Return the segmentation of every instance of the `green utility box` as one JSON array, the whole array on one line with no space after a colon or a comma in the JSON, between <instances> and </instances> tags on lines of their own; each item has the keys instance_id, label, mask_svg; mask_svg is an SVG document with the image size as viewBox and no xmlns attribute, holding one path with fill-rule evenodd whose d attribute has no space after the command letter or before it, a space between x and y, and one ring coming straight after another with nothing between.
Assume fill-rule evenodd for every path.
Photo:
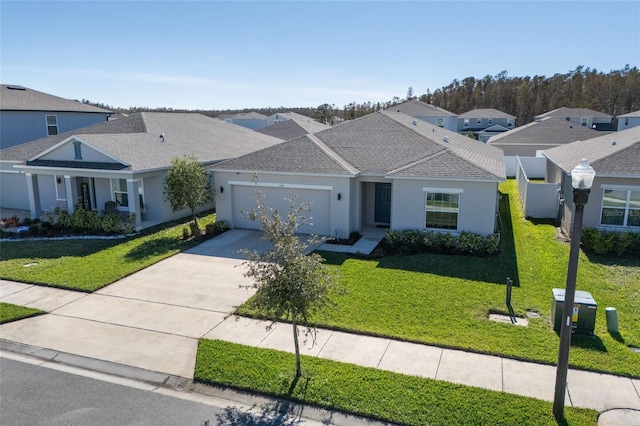
<instances>
[{"instance_id":1,"label":"green utility box","mask_svg":"<svg viewBox=\"0 0 640 426\"><path fill-rule=\"evenodd\" d=\"M593 335L595 327L597 304L589 292L576 290L575 293L572 320L572 332L578 334ZM565 289L552 288L553 297L551 309L551 318L555 331L559 332L561 329L563 305L564 307Z\"/></svg>"}]
</instances>

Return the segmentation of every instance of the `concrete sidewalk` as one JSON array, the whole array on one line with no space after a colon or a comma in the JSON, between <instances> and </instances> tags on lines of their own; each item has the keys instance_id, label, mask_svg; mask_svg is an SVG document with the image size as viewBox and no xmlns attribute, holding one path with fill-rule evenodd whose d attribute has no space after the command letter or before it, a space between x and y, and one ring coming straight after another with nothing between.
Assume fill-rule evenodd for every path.
<instances>
[{"instance_id":1,"label":"concrete sidewalk","mask_svg":"<svg viewBox=\"0 0 640 426\"><path fill-rule=\"evenodd\" d=\"M7 350L16 343L188 379L193 378L198 339L202 337L291 352L294 348L291 324L266 322L228 315L254 293L240 286L248 283L243 276L242 260L237 254L237 248L260 249L260 241L252 231L230 232L156 264L92 294L81 293L0 280L0 301L46 310L49 314L0 325L0 347ZM547 400L553 400L556 367L393 340L319 329L315 346L306 341L303 348L304 354L333 360ZM640 424L640 380L574 370L569 370L566 405L607 411L602 419L612 418L612 424L619 424L620 417L628 424Z\"/></svg>"}]
</instances>

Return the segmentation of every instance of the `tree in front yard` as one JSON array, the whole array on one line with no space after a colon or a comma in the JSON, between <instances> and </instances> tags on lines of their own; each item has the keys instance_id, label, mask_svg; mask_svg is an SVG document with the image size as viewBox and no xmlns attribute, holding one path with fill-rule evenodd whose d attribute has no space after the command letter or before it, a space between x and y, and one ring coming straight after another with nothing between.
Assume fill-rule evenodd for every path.
<instances>
[{"instance_id":1,"label":"tree in front yard","mask_svg":"<svg viewBox=\"0 0 640 426\"><path fill-rule=\"evenodd\" d=\"M166 199L170 204L173 212L187 208L191 210L195 230L199 230L196 214L196 208L205 205L213 200L213 193L209 173L199 162L195 156L186 156L173 158L165 180L165 187Z\"/></svg>"},{"instance_id":2,"label":"tree in front yard","mask_svg":"<svg viewBox=\"0 0 640 426\"><path fill-rule=\"evenodd\" d=\"M312 314L334 306L329 296L332 291L337 290L336 271L331 269L324 264L325 259L315 253L307 254L308 247L321 241L316 235L302 242L296 234L301 225L310 223L310 219L304 217L304 212L309 211L309 205L304 203L296 205L296 195L293 191L289 203L289 212L283 216L279 212L266 204L264 194L257 189L255 194L256 206L246 214L249 219L262 222L263 239L272 242L272 248L262 252L244 250L243 254L247 260L244 264L247 268L245 276L254 279L250 287L257 289L255 296L250 302L253 308L275 320L286 318L292 322L296 364L296 379L301 376L299 341L299 325L303 325L305 336L311 336L315 340L316 329L308 323Z\"/></svg>"}]
</instances>

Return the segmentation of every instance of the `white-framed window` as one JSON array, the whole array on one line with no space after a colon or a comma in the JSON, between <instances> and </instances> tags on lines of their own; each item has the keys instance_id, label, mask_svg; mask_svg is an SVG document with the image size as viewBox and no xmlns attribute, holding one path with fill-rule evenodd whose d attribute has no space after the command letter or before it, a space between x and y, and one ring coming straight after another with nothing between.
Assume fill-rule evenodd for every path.
<instances>
[{"instance_id":1,"label":"white-framed window","mask_svg":"<svg viewBox=\"0 0 640 426\"><path fill-rule=\"evenodd\" d=\"M481 125L482 123L482 118L478 118L477 121L477 125Z\"/></svg>"},{"instance_id":2,"label":"white-framed window","mask_svg":"<svg viewBox=\"0 0 640 426\"><path fill-rule=\"evenodd\" d=\"M464 119L464 127L469 127L469 119Z\"/></svg>"},{"instance_id":3,"label":"white-framed window","mask_svg":"<svg viewBox=\"0 0 640 426\"><path fill-rule=\"evenodd\" d=\"M492 123L492 118L488 118L488 124L491 125Z\"/></svg>"},{"instance_id":4,"label":"white-framed window","mask_svg":"<svg viewBox=\"0 0 640 426\"><path fill-rule=\"evenodd\" d=\"M434 229L457 230L458 228L460 197L462 190L433 188L424 188L426 193L425 202L425 229Z\"/></svg>"},{"instance_id":5,"label":"white-framed window","mask_svg":"<svg viewBox=\"0 0 640 426\"><path fill-rule=\"evenodd\" d=\"M631 227L640 227L640 188L636 189L620 189L613 188L609 189L604 189L602 203L600 224L606 226Z\"/></svg>"},{"instance_id":6,"label":"white-framed window","mask_svg":"<svg viewBox=\"0 0 640 426\"><path fill-rule=\"evenodd\" d=\"M581 120L581 126L582 126L586 127L588 123L588 118L586 117L582 117Z\"/></svg>"},{"instance_id":7,"label":"white-framed window","mask_svg":"<svg viewBox=\"0 0 640 426\"><path fill-rule=\"evenodd\" d=\"M58 129L57 116L55 115L46 115L47 134L50 136L53 135L57 135L58 133Z\"/></svg>"},{"instance_id":8,"label":"white-framed window","mask_svg":"<svg viewBox=\"0 0 640 426\"><path fill-rule=\"evenodd\" d=\"M138 194L140 206L140 210L145 213L145 203L144 192L143 179L139 179L138 190Z\"/></svg>"},{"instance_id":9,"label":"white-framed window","mask_svg":"<svg viewBox=\"0 0 640 426\"><path fill-rule=\"evenodd\" d=\"M507 127L512 127L513 125L512 119L507 119Z\"/></svg>"},{"instance_id":10,"label":"white-framed window","mask_svg":"<svg viewBox=\"0 0 640 426\"><path fill-rule=\"evenodd\" d=\"M625 118L625 122L624 124L626 127L629 123L629 119L627 118Z\"/></svg>"},{"instance_id":11,"label":"white-framed window","mask_svg":"<svg viewBox=\"0 0 640 426\"><path fill-rule=\"evenodd\" d=\"M128 209L129 205L128 195L127 190L127 184L126 179L113 179L111 180L113 195L114 193L114 200L118 209Z\"/></svg>"}]
</instances>

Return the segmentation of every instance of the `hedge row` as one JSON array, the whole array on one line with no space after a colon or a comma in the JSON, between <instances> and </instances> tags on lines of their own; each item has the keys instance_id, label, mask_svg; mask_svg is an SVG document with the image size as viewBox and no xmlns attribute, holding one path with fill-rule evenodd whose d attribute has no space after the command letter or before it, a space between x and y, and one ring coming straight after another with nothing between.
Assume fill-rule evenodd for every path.
<instances>
[{"instance_id":1,"label":"hedge row","mask_svg":"<svg viewBox=\"0 0 640 426\"><path fill-rule=\"evenodd\" d=\"M635 254L636 255L640 254L640 232L635 232L631 231L623 232L605 231L594 228L584 228L581 240L583 250L600 255L614 254L618 256Z\"/></svg>"},{"instance_id":2,"label":"hedge row","mask_svg":"<svg viewBox=\"0 0 640 426\"><path fill-rule=\"evenodd\" d=\"M498 234L493 234L488 236L467 232L462 232L457 235L444 232L439 232L415 230L389 230L386 234L381 243L381 247L385 254L389 255L394 254L434 253L449 254L461 254L481 257L495 255L499 252L499 246L500 238Z\"/></svg>"}]
</instances>

